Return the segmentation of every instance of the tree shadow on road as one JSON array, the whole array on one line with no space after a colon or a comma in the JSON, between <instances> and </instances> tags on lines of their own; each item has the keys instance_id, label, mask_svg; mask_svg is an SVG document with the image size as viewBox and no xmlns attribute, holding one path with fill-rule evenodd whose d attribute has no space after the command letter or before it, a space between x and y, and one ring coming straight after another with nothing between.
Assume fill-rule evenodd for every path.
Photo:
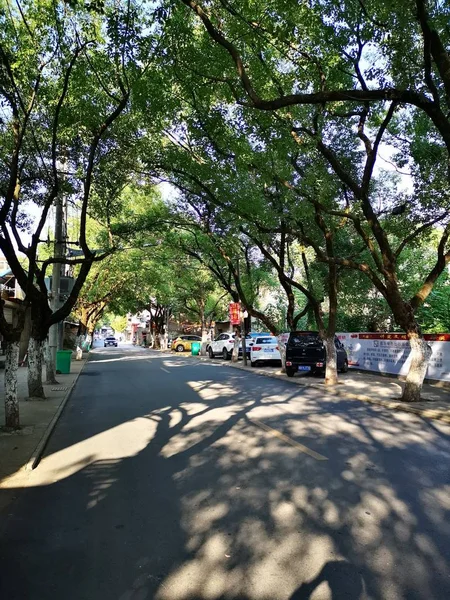
<instances>
[{"instance_id":1,"label":"tree shadow on road","mask_svg":"<svg viewBox=\"0 0 450 600\"><path fill-rule=\"evenodd\" d=\"M325 582L328 586L331 600L360 600L363 594L364 589L363 582L360 571L348 562L340 560L341 561L328 561L314 579L308 582L304 582L293 594L289 600L309 600L317 589Z\"/></svg>"},{"instance_id":2,"label":"tree shadow on road","mask_svg":"<svg viewBox=\"0 0 450 600\"><path fill-rule=\"evenodd\" d=\"M152 393L144 397L136 376L133 385L139 395L127 398L129 411L112 399L111 413L92 424L74 420L75 412L89 403L82 389L52 442L45 467L54 478L48 484L28 490L8 527L0 555L0 563L9 575L0 585L4 598L126 600L289 600L331 598L427 599L450 597L448 561L448 469L431 461L449 451L448 440L419 420L409 416L404 419L356 402L324 400L316 390L305 390L227 370L196 367L194 377L188 368L176 385L177 394L164 394L164 378L152 382ZM322 462L254 424L255 419L329 459ZM77 460L69 464L75 446L80 449ZM106 444L110 458L99 459Z\"/></svg>"}]
</instances>

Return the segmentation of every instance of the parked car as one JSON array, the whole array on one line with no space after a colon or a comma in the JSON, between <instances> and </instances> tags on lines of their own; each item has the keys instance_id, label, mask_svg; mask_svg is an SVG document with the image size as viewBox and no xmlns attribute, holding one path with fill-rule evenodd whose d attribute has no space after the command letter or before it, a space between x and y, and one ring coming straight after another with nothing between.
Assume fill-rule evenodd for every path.
<instances>
[{"instance_id":1,"label":"parked car","mask_svg":"<svg viewBox=\"0 0 450 600\"><path fill-rule=\"evenodd\" d=\"M249 336L252 338L271 337L274 337L271 333L267 332L249 332L248 336Z\"/></svg>"},{"instance_id":2,"label":"parked car","mask_svg":"<svg viewBox=\"0 0 450 600\"><path fill-rule=\"evenodd\" d=\"M181 335L174 339L171 345L171 349L179 352L190 351L192 342L196 341L197 342L201 342L202 338L198 336L194 335Z\"/></svg>"},{"instance_id":3,"label":"parked car","mask_svg":"<svg viewBox=\"0 0 450 600\"><path fill-rule=\"evenodd\" d=\"M113 346L117 347L118 345L117 339L116 338L112 336L109 336L104 339L104 347Z\"/></svg>"},{"instance_id":4,"label":"parked car","mask_svg":"<svg viewBox=\"0 0 450 600\"><path fill-rule=\"evenodd\" d=\"M313 331L299 331L290 333L286 347L286 375L292 378L296 372L308 372L324 374L326 363L326 354L324 344L318 333ZM341 342L335 336L335 343L337 359L337 368L342 372L348 372L348 359L346 351Z\"/></svg>"},{"instance_id":5,"label":"parked car","mask_svg":"<svg viewBox=\"0 0 450 600\"><path fill-rule=\"evenodd\" d=\"M234 333L222 333L217 336L215 340L209 343L207 347L207 351L210 358L214 358L216 356L220 356L226 360L231 358L234 345L235 335ZM246 354L249 359L250 355L250 347L254 344L254 340L251 335L246 335ZM242 342L239 343L239 356L242 357Z\"/></svg>"},{"instance_id":6,"label":"parked car","mask_svg":"<svg viewBox=\"0 0 450 600\"><path fill-rule=\"evenodd\" d=\"M277 337L271 336L264 336L262 337L253 338L254 343L250 348L250 352L251 366L254 367L261 362L273 362L275 361L281 364L281 356L279 350Z\"/></svg>"}]
</instances>

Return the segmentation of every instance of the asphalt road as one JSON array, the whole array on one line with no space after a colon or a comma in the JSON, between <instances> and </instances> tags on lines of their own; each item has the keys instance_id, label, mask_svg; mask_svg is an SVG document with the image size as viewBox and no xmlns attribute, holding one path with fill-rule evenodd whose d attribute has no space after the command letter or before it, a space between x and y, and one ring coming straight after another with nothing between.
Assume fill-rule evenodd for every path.
<instances>
[{"instance_id":1,"label":"asphalt road","mask_svg":"<svg viewBox=\"0 0 450 600\"><path fill-rule=\"evenodd\" d=\"M43 460L19 494L0 530L0 599L11 600L317 600L325 599L444 600L450 599L450 427L358 402L323 398L319 392L221 366L177 356L163 356L141 348L95 349L51 439Z\"/></svg>"}]
</instances>

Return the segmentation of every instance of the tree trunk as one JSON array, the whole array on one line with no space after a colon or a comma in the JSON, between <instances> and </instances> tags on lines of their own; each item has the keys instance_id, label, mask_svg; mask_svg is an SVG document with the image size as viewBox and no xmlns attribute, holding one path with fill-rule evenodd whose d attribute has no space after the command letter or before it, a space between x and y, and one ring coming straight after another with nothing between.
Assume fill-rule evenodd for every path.
<instances>
[{"instance_id":1,"label":"tree trunk","mask_svg":"<svg viewBox=\"0 0 450 600\"><path fill-rule=\"evenodd\" d=\"M155 349L161 349L161 343L160 334L158 331L155 336L155 338L154 345Z\"/></svg>"},{"instance_id":2,"label":"tree trunk","mask_svg":"<svg viewBox=\"0 0 450 600\"><path fill-rule=\"evenodd\" d=\"M200 302L199 305L199 313L201 325L201 333L202 343L207 342L208 338L208 331L206 317L205 315L204 302Z\"/></svg>"},{"instance_id":3,"label":"tree trunk","mask_svg":"<svg viewBox=\"0 0 450 600\"><path fill-rule=\"evenodd\" d=\"M93 342L93 336L94 338L93 331L89 330L88 331L85 340L82 347L87 352L89 352Z\"/></svg>"},{"instance_id":4,"label":"tree trunk","mask_svg":"<svg viewBox=\"0 0 450 600\"><path fill-rule=\"evenodd\" d=\"M338 381L337 368L337 356L334 338L334 334L331 336L327 336L323 341L325 348L325 358L326 362L325 369L325 385L333 386L337 385Z\"/></svg>"},{"instance_id":5,"label":"tree trunk","mask_svg":"<svg viewBox=\"0 0 450 600\"><path fill-rule=\"evenodd\" d=\"M239 351L240 337L239 332L236 331L235 334L233 349L232 354L232 362L238 362Z\"/></svg>"},{"instance_id":6,"label":"tree trunk","mask_svg":"<svg viewBox=\"0 0 450 600\"><path fill-rule=\"evenodd\" d=\"M19 355L19 341L7 341L6 344L5 371L4 388L5 386L5 426L9 428L18 429L20 426L19 413L19 405L17 393L17 374Z\"/></svg>"},{"instance_id":7,"label":"tree trunk","mask_svg":"<svg viewBox=\"0 0 450 600\"><path fill-rule=\"evenodd\" d=\"M281 361L281 369L284 374L286 371L286 345L282 338L282 336L278 336L278 348L280 353Z\"/></svg>"},{"instance_id":8,"label":"tree trunk","mask_svg":"<svg viewBox=\"0 0 450 600\"><path fill-rule=\"evenodd\" d=\"M410 367L401 399L404 402L413 402L420 401L420 397L424 379L426 375L429 360L432 353L432 349L422 337L416 332L407 332L408 338L410 343L412 359Z\"/></svg>"},{"instance_id":9,"label":"tree trunk","mask_svg":"<svg viewBox=\"0 0 450 600\"><path fill-rule=\"evenodd\" d=\"M315 328L316 324L316 316L313 308L307 312L307 328L308 330L312 330Z\"/></svg>"},{"instance_id":10,"label":"tree trunk","mask_svg":"<svg viewBox=\"0 0 450 600\"><path fill-rule=\"evenodd\" d=\"M28 350L28 393L30 399L45 399L45 396L42 381L42 342L32 337L30 339Z\"/></svg>"},{"instance_id":11,"label":"tree trunk","mask_svg":"<svg viewBox=\"0 0 450 600\"><path fill-rule=\"evenodd\" d=\"M57 381L55 376L56 372L56 366L54 362L51 347L48 341L45 345L45 357L46 375L46 379L45 384L58 384L59 382Z\"/></svg>"}]
</instances>

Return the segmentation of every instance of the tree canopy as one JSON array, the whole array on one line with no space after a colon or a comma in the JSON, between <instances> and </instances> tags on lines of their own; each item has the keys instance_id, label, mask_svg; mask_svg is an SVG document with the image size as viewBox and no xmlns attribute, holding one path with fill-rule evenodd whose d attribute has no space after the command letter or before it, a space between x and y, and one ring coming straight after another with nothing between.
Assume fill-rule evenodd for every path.
<instances>
[{"instance_id":1,"label":"tree canopy","mask_svg":"<svg viewBox=\"0 0 450 600\"><path fill-rule=\"evenodd\" d=\"M450 191L450 56L449 7L444 3L402 0L392 6L378 0L368 3L357 0L295 1L170 0L150 3L106 2L45 2L2 5L0 42L1 170L0 246L31 303L40 304L46 326L68 314L86 282L80 302L89 301L91 283L101 280L105 292L114 290L107 308L117 315L153 303L166 310L177 310L204 323L206 315L223 314L225 300L240 300L251 315L273 331L314 323L324 339L332 339L336 328L398 328L406 332L414 351L413 369L422 370L429 356L421 331L447 327ZM62 192L78 210L78 257L63 258L78 274L72 294L56 314L46 308L45 272L57 259L50 256L40 263L38 251L51 207ZM108 258L107 268L88 273L94 263L120 250L122 259ZM154 185L163 183L167 198L155 203ZM91 219L100 225L92 247L88 230ZM261 303L262 288L273 291L270 303ZM31 223L28 206L36 208L39 217ZM27 257L26 269L17 258L17 250ZM21 233L27 230L32 241L27 246ZM408 382L405 399L416 393ZM108 268L117 275L108 283Z\"/></svg>"}]
</instances>

